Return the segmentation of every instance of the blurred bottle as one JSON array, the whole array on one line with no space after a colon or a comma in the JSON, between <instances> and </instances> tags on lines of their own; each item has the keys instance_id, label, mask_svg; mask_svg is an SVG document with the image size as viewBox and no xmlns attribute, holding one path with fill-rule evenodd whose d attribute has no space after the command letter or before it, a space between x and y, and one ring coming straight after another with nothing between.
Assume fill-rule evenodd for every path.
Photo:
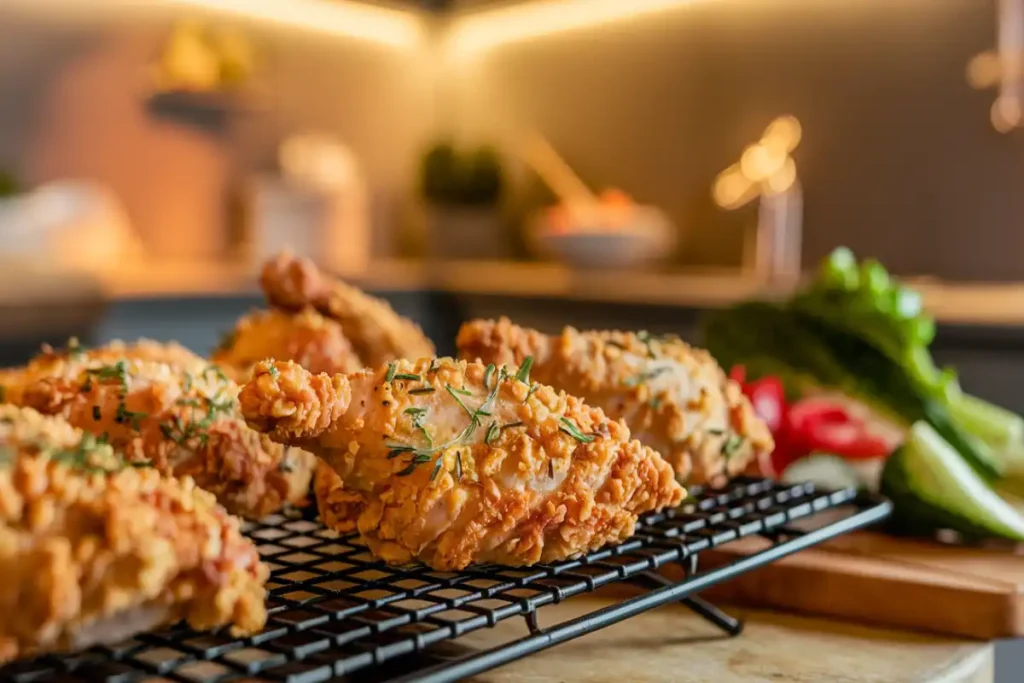
<instances>
[{"instance_id":1,"label":"blurred bottle","mask_svg":"<svg viewBox=\"0 0 1024 683\"><path fill-rule=\"evenodd\" d=\"M285 248L312 259L343 275L359 275L367 269L371 255L371 241L366 183L357 159L350 149L329 137L316 134L303 134L291 137L282 144L279 154L280 175L256 178L250 188L251 252L256 259L261 260Z\"/></svg>"}]
</instances>

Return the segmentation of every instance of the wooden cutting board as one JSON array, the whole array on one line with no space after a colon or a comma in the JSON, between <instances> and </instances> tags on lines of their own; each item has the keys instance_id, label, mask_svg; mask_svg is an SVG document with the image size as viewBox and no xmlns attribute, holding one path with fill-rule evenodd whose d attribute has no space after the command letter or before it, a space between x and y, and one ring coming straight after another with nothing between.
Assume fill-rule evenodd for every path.
<instances>
[{"instance_id":1,"label":"wooden cutting board","mask_svg":"<svg viewBox=\"0 0 1024 683\"><path fill-rule=\"evenodd\" d=\"M954 547L932 542L903 539L872 532L861 532L843 536L704 591L701 595L713 601L786 610L808 614L843 618L883 626L984 639L1024 636L1024 555L1012 551ZM724 564L767 546L769 542L756 536L701 554L702 567Z\"/></svg>"}]
</instances>

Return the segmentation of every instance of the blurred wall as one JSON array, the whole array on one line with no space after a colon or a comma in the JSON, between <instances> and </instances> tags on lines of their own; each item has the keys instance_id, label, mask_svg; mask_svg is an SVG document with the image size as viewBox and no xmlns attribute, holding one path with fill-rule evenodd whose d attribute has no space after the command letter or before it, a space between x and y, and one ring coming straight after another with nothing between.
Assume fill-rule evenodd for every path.
<instances>
[{"instance_id":1,"label":"blurred wall","mask_svg":"<svg viewBox=\"0 0 1024 683\"><path fill-rule=\"evenodd\" d=\"M686 231L681 261L699 264L738 263L742 224L753 219L752 211L724 214L713 206L709 191L712 181L779 114L794 113L804 125L804 140L794 154L805 190L805 263L820 257L839 242L878 257L898 273L1000 281L1024 277L1024 130L1001 136L990 127L988 115L995 93L973 91L965 81L967 60L995 44L995 0L695 0L680 7L628 21L500 46L480 58L458 61L459 124L468 138L497 134L510 141L518 130L533 127L544 133L590 184L621 186L642 201L663 205Z\"/></svg>"},{"instance_id":2,"label":"blurred wall","mask_svg":"<svg viewBox=\"0 0 1024 683\"><path fill-rule=\"evenodd\" d=\"M246 26L261 62L255 86L258 96L239 107L208 111L157 107L148 98L146 73L174 21L166 10L150 9L129 17L93 13L71 16L53 12L25 12L0 2L0 167L13 167L26 182L35 183L66 176L89 176L109 185L118 193L145 240L158 252L184 256L209 255L223 246L227 205L225 195L247 174L272 167L278 141L294 131L332 132L351 147L361 160L373 193L375 225L385 232L396 224L413 177L413 167L432 127L433 87L431 64L409 50L260 24Z\"/></svg>"},{"instance_id":3,"label":"blurred wall","mask_svg":"<svg viewBox=\"0 0 1024 683\"><path fill-rule=\"evenodd\" d=\"M255 37L268 56L261 107L232 117L231 126L190 126L144 115L138 79L145 57L153 52L167 20L154 15L142 25L11 18L0 2L0 26L13 26L0 42L0 156L35 181L70 173L91 173L125 191L131 215L157 239L175 226L188 226L188 241L201 240L222 216L221 189L242 171L267 165L278 139L292 130L321 127L336 132L360 153L374 187L379 228L396 224L413 180L417 154L433 130L477 140L499 139L513 152L515 132L535 127L548 137L591 184L621 186L642 201L664 205L686 236L678 259L682 264L731 265L739 261L741 229L753 219L753 210L724 213L710 203L710 183L777 114L795 113L804 125L804 141L795 154L806 193L805 261L815 260L838 242L877 256L899 274L931 274L954 279L1012 280L1024 278L1024 230L1024 130L1001 136L987 122L994 93L971 91L963 76L968 59L995 44L995 0L695 0L680 7L640 18L506 45L480 56L445 64L439 95L430 51L406 52L347 40L262 28Z\"/></svg>"}]
</instances>

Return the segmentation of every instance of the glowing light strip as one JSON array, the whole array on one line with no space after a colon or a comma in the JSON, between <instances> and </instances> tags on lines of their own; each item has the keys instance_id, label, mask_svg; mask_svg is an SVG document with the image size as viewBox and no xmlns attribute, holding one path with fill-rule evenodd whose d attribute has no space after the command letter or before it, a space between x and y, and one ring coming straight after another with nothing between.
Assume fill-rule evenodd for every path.
<instances>
[{"instance_id":1,"label":"glowing light strip","mask_svg":"<svg viewBox=\"0 0 1024 683\"><path fill-rule=\"evenodd\" d=\"M534 0L529 2L493 9L486 9L456 17L452 22L446 43L449 54L462 56L486 50L495 46L631 18L678 8L692 3L697 0Z\"/></svg>"},{"instance_id":2,"label":"glowing light strip","mask_svg":"<svg viewBox=\"0 0 1024 683\"><path fill-rule=\"evenodd\" d=\"M424 41L427 34L427 18L424 12L397 9L347 0L149 0L143 3L135 0L21 0L20 4L26 9L39 11L56 9L79 10L87 9L92 13L115 11L136 12L156 8L192 8L324 34L351 38L405 49L419 47Z\"/></svg>"}]
</instances>

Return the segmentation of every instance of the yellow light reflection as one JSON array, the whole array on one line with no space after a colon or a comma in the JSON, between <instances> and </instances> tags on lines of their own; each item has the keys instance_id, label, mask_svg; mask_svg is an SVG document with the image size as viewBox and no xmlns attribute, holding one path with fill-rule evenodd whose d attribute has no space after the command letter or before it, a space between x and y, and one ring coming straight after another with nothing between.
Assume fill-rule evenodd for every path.
<instances>
[{"instance_id":1,"label":"yellow light reflection","mask_svg":"<svg viewBox=\"0 0 1024 683\"><path fill-rule=\"evenodd\" d=\"M446 45L449 54L464 56L504 44L663 11L691 4L697 0L535 0L496 9L488 9L455 18L450 28Z\"/></svg>"},{"instance_id":2,"label":"yellow light reflection","mask_svg":"<svg viewBox=\"0 0 1024 683\"><path fill-rule=\"evenodd\" d=\"M191 8L279 25L316 33L351 38L406 49L421 46L427 34L426 17L420 12L394 9L347 0L153 0L141 4L137 0L14 0L30 10L45 11L66 11L83 10L95 14L101 12L138 12L154 8Z\"/></svg>"},{"instance_id":3,"label":"yellow light reflection","mask_svg":"<svg viewBox=\"0 0 1024 683\"><path fill-rule=\"evenodd\" d=\"M797 168L790 154L799 144L802 137L802 126L794 116L783 116L772 121L758 142L745 148L739 163L734 164L718 175L712 188L712 198L718 206L727 210L737 209L761 195L773 195L788 192L797 182Z\"/></svg>"}]
</instances>

